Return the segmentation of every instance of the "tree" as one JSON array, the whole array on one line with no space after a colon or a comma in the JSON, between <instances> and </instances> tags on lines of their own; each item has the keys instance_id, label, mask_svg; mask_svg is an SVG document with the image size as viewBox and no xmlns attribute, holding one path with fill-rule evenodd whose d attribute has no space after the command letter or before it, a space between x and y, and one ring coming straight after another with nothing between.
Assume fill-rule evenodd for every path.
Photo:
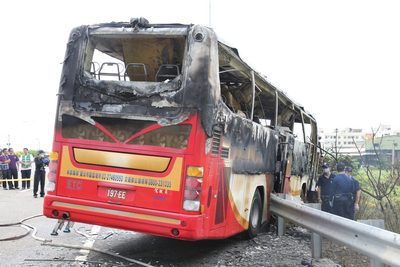
<instances>
[{"instance_id":1,"label":"tree","mask_svg":"<svg viewBox=\"0 0 400 267\"><path fill-rule=\"evenodd\" d=\"M37 157L38 153L39 150L28 150L28 154L29 152L32 156ZM21 157L24 153L23 151L19 151L14 153L19 157Z\"/></svg>"},{"instance_id":2,"label":"tree","mask_svg":"<svg viewBox=\"0 0 400 267\"><path fill-rule=\"evenodd\" d=\"M28 151L32 156L37 157L38 155L39 150L30 150Z\"/></svg>"},{"instance_id":3,"label":"tree","mask_svg":"<svg viewBox=\"0 0 400 267\"><path fill-rule=\"evenodd\" d=\"M335 171L338 163L342 163L346 166L348 166L352 168L353 169L352 176L358 174L358 161L354 159L351 155L345 155L339 154L335 156L331 156L333 155L327 153L322 159L323 162L329 162L331 166L332 171ZM320 167L319 174L322 174L322 167ZM322 164L319 165L322 166Z\"/></svg>"},{"instance_id":4,"label":"tree","mask_svg":"<svg viewBox=\"0 0 400 267\"><path fill-rule=\"evenodd\" d=\"M377 168L371 167L370 162L365 161L361 154L361 150L356 146L362 159L362 163L365 167L365 173L366 179L363 180L367 183L367 187L360 187L361 191L373 198L376 202L377 206L382 214L385 221L386 229L395 232L400 232L399 212L400 206L397 195L397 187L396 187L400 180L400 167L399 160L394 158L392 162L393 163L383 162L380 157L380 146L375 145L375 136L379 129L373 133L372 144L373 144L374 156L376 158ZM390 164L390 168L384 165Z\"/></svg>"}]
</instances>

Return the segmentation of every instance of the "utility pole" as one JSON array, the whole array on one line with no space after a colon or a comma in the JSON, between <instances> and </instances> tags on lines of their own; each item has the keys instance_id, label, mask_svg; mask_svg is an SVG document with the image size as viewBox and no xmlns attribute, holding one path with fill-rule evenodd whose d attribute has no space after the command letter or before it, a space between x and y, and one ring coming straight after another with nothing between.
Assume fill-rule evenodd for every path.
<instances>
[{"instance_id":1,"label":"utility pole","mask_svg":"<svg viewBox=\"0 0 400 267\"><path fill-rule=\"evenodd\" d=\"M339 129L337 128L335 128L336 137L335 140L335 155L337 158L338 152L338 133Z\"/></svg>"},{"instance_id":2,"label":"utility pole","mask_svg":"<svg viewBox=\"0 0 400 267\"><path fill-rule=\"evenodd\" d=\"M393 139L393 143L392 154L392 175L394 172L395 157L395 139Z\"/></svg>"},{"instance_id":3,"label":"utility pole","mask_svg":"<svg viewBox=\"0 0 400 267\"><path fill-rule=\"evenodd\" d=\"M209 26L211 29L211 0L209 0Z\"/></svg>"},{"instance_id":4,"label":"utility pole","mask_svg":"<svg viewBox=\"0 0 400 267\"><path fill-rule=\"evenodd\" d=\"M9 149L11 145L10 140L10 134L8 134L8 141L6 145L8 146L8 150Z\"/></svg>"}]
</instances>

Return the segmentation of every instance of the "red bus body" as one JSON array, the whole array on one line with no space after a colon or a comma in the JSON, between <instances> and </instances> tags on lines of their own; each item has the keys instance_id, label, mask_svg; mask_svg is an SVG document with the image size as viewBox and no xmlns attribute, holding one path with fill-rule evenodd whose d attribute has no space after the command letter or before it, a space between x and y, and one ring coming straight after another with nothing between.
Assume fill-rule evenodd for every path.
<instances>
[{"instance_id":1,"label":"red bus body","mask_svg":"<svg viewBox=\"0 0 400 267\"><path fill-rule=\"evenodd\" d=\"M204 166L204 175L202 188L215 187L214 191L201 190L201 199L208 199L220 190L226 192L222 181L219 181L222 188L218 188L215 184L214 175L221 172L216 170L224 163L217 157L206 156L193 153L199 150L203 150L207 138L199 122L197 113L193 112L187 121L182 123L190 123L193 127L188 147L183 153L172 148L162 148L158 149L141 146L126 148L122 145L118 148L113 145L105 146L95 141L90 142L74 140L74 142L63 139L60 133L56 132L53 150L59 153L59 161L57 173L57 195L47 193L44 204L44 215L54 218L52 210L57 210L61 219L65 211L71 215L70 220L129 230L134 229L139 232L189 240L195 240L207 238L223 238L244 230L235 217L227 195L222 195L214 205L223 207L225 211L216 213L216 207L203 206L201 214L181 211L185 185L186 166ZM81 152L86 150L110 153L120 160L134 151L136 156L145 158L142 169L129 171L124 169L80 163L76 158L77 151ZM158 157L168 159L167 169L162 172L155 172L147 169L155 168L151 160ZM120 197L107 196L107 188L125 191L125 200ZM216 225L212 222L217 216L227 217L222 219L224 223ZM179 236L173 236L173 229L179 230Z\"/></svg>"},{"instance_id":2,"label":"red bus body","mask_svg":"<svg viewBox=\"0 0 400 267\"><path fill-rule=\"evenodd\" d=\"M138 24L106 24L93 27L82 26L75 29L71 33L61 80L53 147L48 177L48 189L43 206L44 215L48 217L136 231L143 233L185 240L216 239L225 238L247 230L249 238L256 236L261 225L269 221L269 196L271 192L285 192L297 196L306 192L309 181L315 180L316 146L311 142L296 140L292 132L296 123L311 125L312 134L308 137L316 142L316 125L313 118L258 74L250 78L251 69L239 59L237 52L217 40L212 30L204 27L187 25L148 25L140 19ZM122 82L120 70L115 74L101 71L104 66L115 67L115 63L105 63L97 72L92 70L93 47L124 62L125 70ZM251 113L243 94L251 91L250 83L253 83ZM118 81L103 81L102 76L118 77ZM252 112L265 121L272 121L270 125L263 125ZM261 91L255 104L255 85ZM139 58L148 63L138 63L129 58ZM153 60L160 57L168 64ZM242 97L237 94L236 90L242 90ZM144 70L139 75L137 69Z\"/></svg>"}]
</instances>

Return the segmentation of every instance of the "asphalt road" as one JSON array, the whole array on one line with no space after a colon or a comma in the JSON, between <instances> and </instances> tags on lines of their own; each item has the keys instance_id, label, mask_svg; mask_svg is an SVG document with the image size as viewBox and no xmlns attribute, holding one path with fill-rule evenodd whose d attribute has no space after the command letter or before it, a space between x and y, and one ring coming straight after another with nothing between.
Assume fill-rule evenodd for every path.
<instances>
[{"instance_id":1,"label":"asphalt road","mask_svg":"<svg viewBox=\"0 0 400 267\"><path fill-rule=\"evenodd\" d=\"M141 266L126 260L119 258L115 255L119 255L155 266L192 266L208 264L215 266L217 262L218 251L242 241L236 237L223 240L211 240L196 242L189 242L154 236L128 231L77 223L71 229L71 233L65 233L59 229L57 236L52 236L51 233L56 224L56 220L47 218L41 215L44 198L33 198L32 189L26 190L3 190L0 186L0 239L12 238L25 234L27 230L18 225L12 226L3 226L7 224L13 224L30 217L38 215L39 216L23 222L37 228L36 237L51 240L51 243L62 244L73 246L87 246L107 252L116 253L112 256L94 251L85 252L79 249L68 248L60 246L43 245L43 241L32 238L33 229L28 235L21 238L8 241L0 241L0 266L81 266L81 261L88 261L87 266Z\"/></svg>"},{"instance_id":2,"label":"asphalt road","mask_svg":"<svg viewBox=\"0 0 400 267\"><path fill-rule=\"evenodd\" d=\"M39 216L23 222L37 228L36 237L44 239L51 239L54 246L48 246L49 242L45 243L32 237L32 230L24 237L8 241L0 241L0 266L99 266L142 266L134 261L155 266L171 267L176 266L189 266L193 267L208 266L300 266L300 261L310 257L311 253L309 241L310 233L302 234L298 237L289 236L279 237L274 233L259 236L252 240L243 240L238 237L233 237L222 240L208 240L192 242L177 240L110 228L77 223L72 227L70 234L59 230L57 236L50 235L57 221L42 216L43 198L33 198L33 190L3 190L0 186L0 239L12 238L25 234L27 230L17 225L5 226L5 224L17 223L27 218L37 215ZM89 247L100 251L84 250L80 249L81 246ZM319 266L338 266L336 265L315 265ZM66 246L75 246L71 248Z\"/></svg>"},{"instance_id":3,"label":"asphalt road","mask_svg":"<svg viewBox=\"0 0 400 267\"><path fill-rule=\"evenodd\" d=\"M50 235L55 225L56 220L45 218L42 214L43 197L35 198L34 199L32 189L26 190L4 190L0 186L0 225L16 223L26 218L37 215L39 216L24 222L38 229L36 236L45 239L50 239L54 242L81 245L87 238L73 231L68 234L61 233L57 236ZM48 262L40 262L26 261L30 259L53 259L57 258L74 259L79 254L79 250L72 250L59 247L50 247L41 245L44 242L34 239L31 235L34 230L30 230L28 235L22 238L8 241L0 241L0 266L58 266L53 265ZM13 226L0 226L0 239L13 238L25 234L27 230L17 225ZM77 224L77 229L84 232L91 229L93 225Z\"/></svg>"}]
</instances>

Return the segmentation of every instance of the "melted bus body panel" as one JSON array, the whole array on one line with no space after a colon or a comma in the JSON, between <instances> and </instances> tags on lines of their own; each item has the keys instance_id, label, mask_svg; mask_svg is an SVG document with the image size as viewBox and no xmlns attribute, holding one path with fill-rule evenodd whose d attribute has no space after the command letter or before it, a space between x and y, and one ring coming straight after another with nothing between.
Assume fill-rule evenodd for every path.
<instances>
[{"instance_id":1,"label":"melted bus body panel","mask_svg":"<svg viewBox=\"0 0 400 267\"><path fill-rule=\"evenodd\" d=\"M72 30L67 47L61 79L47 194L44 203L44 213L47 217L94 224L186 240L224 238L245 231L250 238L256 235L261 225L269 221L269 196L271 192L286 192L296 196L305 195L311 182L316 179L315 172L318 157L316 131L316 123L312 116L240 59L237 50L219 41L212 29L196 25L166 24L148 24L144 19L141 23L113 23L78 27Z\"/></svg>"}]
</instances>

